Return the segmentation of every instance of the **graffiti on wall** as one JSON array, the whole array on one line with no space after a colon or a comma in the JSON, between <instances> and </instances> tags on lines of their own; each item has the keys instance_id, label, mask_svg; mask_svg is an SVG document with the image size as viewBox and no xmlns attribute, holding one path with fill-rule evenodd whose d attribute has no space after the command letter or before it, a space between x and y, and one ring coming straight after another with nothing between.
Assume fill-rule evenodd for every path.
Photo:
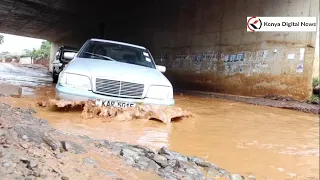
<instances>
[{"instance_id":1,"label":"graffiti on wall","mask_svg":"<svg viewBox=\"0 0 320 180\"><path fill-rule=\"evenodd\" d=\"M255 73L259 73L266 72L268 70L269 66L266 62L261 62L257 63L254 63L253 65L252 72Z\"/></svg>"},{"instance_id":2,"label":"graffiti on wall","mask_svg":"<svg viewBox=\"0 0 320 180\"><path fill-rule=\"evenodd\" d=\"M293 50L288 51L284 49L278 48L280 49L264 49L253 51L242 51L230 53L219 53L213 50L209 51L205 51L193 53L188 52L170 53L164 53L159 56L155 58L157 63L165 66L169 68L183 69L186 70L193 71L198 73L203 72L214 72L223 75L228 76L236 74L244 74L249 75L263 73L281 73L283 67L275 64L281 64L280 60L281 61L287 61L289 60L292 64L292 68L289 72L299 74L303 73L303 63L305 60L305 48L297 48Z\"/></svg>"},{"instance_id":3,"label":"graffiti on wall","mask_svg":"<svg viewBox=\"0 0 320 180\"><path fill-rule=\"evenodd\" d=\"M190 53L178 53L174 55L171 55L167 53L160 54L159 56L155 56L155 60L157 64L162 65L164 65L169 68L173 68L188 69L196 72L200 72L217 71L218 67L217 63L220 60L226 63L231 63L244 62L246 59L246 52L241 52L233 54L225 54L227 55L221 54L220 57L219 57L217 52L213 51L204 51L206 52ZM233 73L242 72L242 70L241 66L234 64L235 65L230 64L226 64L224 72L228 72L227 73L231 72Z\"/></svg>"},{"instance_id":4,"label":"graffiti on wall","mask_svg":"<svg viewBox=\"0 0 320 180\"><path fill-rule=\"evenodd\" d=\"M245 59L245 54L244 52L240 52L242 53L228 55L227 53L227 55L223 54L221 54L221 58L223 61L224 62L235 62L244 61Z\"/></svg>"}]
</instances>

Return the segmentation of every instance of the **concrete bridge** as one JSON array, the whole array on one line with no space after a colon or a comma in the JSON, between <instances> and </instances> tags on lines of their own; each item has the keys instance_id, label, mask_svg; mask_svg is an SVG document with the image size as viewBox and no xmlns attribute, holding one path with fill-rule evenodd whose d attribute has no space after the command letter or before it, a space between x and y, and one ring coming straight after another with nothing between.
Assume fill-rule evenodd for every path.
<instances>
[{"instance_id":1,"label":"concrete bridge","mask_svg":"<svg viewBox=\"0 0 320 180\"><path fill-rule=\"evenodd\" d=\"M319 75L319 27L317 32L266 32L252 33L246 32L246 16L316 16L319 23L319 0L187 0L168 0L112 1L94 0L88 1L68 0L1 0L0 5L0 32L45 39L53 42L51 57L51 61L59 45L69 45L79 47L89 38L95 37L128 42L145 46L151 50L157 63L167 66L168 70L166 74L176 88L210 91L233 94L258 96L269 94L275 94L292 97L298 99L305 99L310 96L312 77Z\"/></svg>"}]
</instances>

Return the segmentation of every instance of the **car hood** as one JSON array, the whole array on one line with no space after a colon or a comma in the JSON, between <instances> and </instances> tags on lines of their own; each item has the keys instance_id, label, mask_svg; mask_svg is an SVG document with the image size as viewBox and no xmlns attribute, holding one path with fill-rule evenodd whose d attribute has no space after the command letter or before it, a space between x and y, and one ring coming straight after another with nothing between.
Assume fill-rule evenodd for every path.
<instances>
[{"instance_id":1,"label":"car hood","mask_svg":"<svg viewBox=\"0 0 320 180\"><path fill-rule=\"evenodd\" d=\"M139 83L147 85L157 85L168 86L173 87L169 81L159 70L142 66L125 63L114 61L94 59L82 58L75 58L70 62L64 70L64 72L85 75L91 78L91 79L100 78L110 79L130 82Z\"/></svg>"}]
</instances>

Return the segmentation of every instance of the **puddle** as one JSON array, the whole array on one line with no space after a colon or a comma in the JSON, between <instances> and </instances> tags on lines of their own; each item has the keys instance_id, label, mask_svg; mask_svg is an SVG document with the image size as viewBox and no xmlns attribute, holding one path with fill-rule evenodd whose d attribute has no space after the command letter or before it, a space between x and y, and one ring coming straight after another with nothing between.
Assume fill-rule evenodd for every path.
<instances>
[{"instance_id":1,"label":"puddle","mask_svg":"<svg viewBox=\"0 0 320 180\"><path fill-rule=\"evenodd\" d=\"M17 64L4 63L0 63L0 83L3 82L10 83L16 85L18 85L24 87L37 87L47 85L51 85L52 81L52 79L47 70L40 66L36 65L31 65L34 67L32 68L28 68L28 66L21 65Z\"/></svg>"}]
</instances>

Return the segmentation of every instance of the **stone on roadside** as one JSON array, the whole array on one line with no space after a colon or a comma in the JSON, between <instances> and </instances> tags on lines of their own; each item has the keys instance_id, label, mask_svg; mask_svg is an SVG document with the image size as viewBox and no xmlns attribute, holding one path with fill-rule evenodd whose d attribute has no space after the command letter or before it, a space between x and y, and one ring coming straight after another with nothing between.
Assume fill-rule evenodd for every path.
<instances>
[{"instance_id":1,"label":"stone on roadside","mask_svg":"<svg viewBox=\"0 0 320 180\"><path fill-rule=\"evenodd\" d=\"M117 175L112 172L105 170L104 170L99 173L110 178L117 178Z\"/></svg>"},{"instance_id":2,"label":"stone on roadside","mask_svg":"<svg viewBox=\"0 0 320 180\"><path fill-rule=\"evenodd\" d=\"M256 177L253 175L248 175L247 178L249 180L256 180Z\"/></svg>"},{"instance_id":3,"label":"stone on roadside","mask_svg":"<svg viewBox=\"0 0 320 180\"><path fill-rule=\"evenodd\" d=\"M83 158L82 162L83 160L82 164L89 166L97 167L97 163L94 159L88 158Z\"/></svg>"},{"instance_id":4,"label":"stone on roadside","mask_svg":"<svg viewBox=\"0 0 320 180\"><path fill-rule=\"evenodd\" d=\"M173 159L169 159L171 160L168 160L168 166L173 167L171 168L175 168L177 165L177 160Z\"/></svg>"},{"instance_id":5,"label":"stone on roadside","mask_svg":"<svg viewBox=\"0 0 320 180\"><path fill-rule=\"evenodd\" d=\"M184 161L177 161L178 163L177 167L181 170L190 174L195 175L202 174L201 170L198 167L191 163Z\"/></svg>"},{"instance_id":6,"label":"stone on roadside","mask_svg":"<svg viewBox=\"0 0 320 180\"><path fill-rule=\"evenodd\" d=\"M126 158L125 161L126 164L130 166L133 166L135 164L135 160L134 162L133 158Z\"/></svg>"},{"instance_id":7,"label":"stone on roadside","mask_svg":"<svg viewBox=\"0 0 320 180\"><path fill-rule=\"evenodd\" d=\"M135 160L139 158L139 157L138 153L130 149L121 149L120 155L128 159L132 159Z\"/></svg>"},{"instance_id":8,"label":"stone on roadside","mask_svg":"<svg viewBox=\"0 0 320 180\"><path fill-rule=\"evenodd\" d=\"M221 175L220 173L216 168L212 167L211 168L207 168L206 171L207 175L213 178L217 178L222 176Z\"/></svg>"},{"instance_id":9,"label":"stone on roadside","mask_svg":"<svg viewBox=\"0 0 320 180\"><path fill-rule=\"evenodd\" d=\"M21 125L23 124L14 126L14 130L18 135L18 136L22 138L26 138L27 136L28 141L31 141L36 143L39 144L43 143L43 140L44 134L36 128L30 125Z\"/></svg>"},{"instance_id":10,"label":"stone on roadside","mask_svg":"<svg viewBox=\"0 0 320 180\"><path fill-rule=\"evenodd\" d=\"M24 178L26 179L24 180L35 180L37 178L33 176L28 176Z\"/></svg>"},{"instance_id":11,"label":"stone on roadside","mask_svg":"<svg viewBox=\"0 0 320 180\"><path fill-rule=\"evenodd\" d=\"M217 170L219 171L221 175L225 176L229 176L231 174L229 172L224 169L216 167Z\"/></svg>"},{"instance_id":12,"label":"stone on roadside","mask_svg":"<svg viewBox=\"0 0 320 180\"><path fill-rule=\"evenodd\" d=\"M216 168L217 166L215 164L207 162L203 159L197 157L191 156L192 157L187 157L188 161L192 163L194 163L201 167L205 168L209 168L213 167Z\"/></svg>"},{"instance_id":13,"label":"stone on roadside","mask_svg":"<svg viewBox=\"0 0 320 180\"><path fill-rule=\"evenodd\" d=\"M229 177L230 180L243 180L246 179L242 176L238 174L230 174Z\"/></svg>"},{"instance_id":14,"label":"stone on roadside","mask_svg":"<svg viewBox=\"0 0 320 180\"><path fill-rule=\"evenodd\" d=\"M137 160L136 165L137 167L142 170L148 170L150 165L151 160L149 158L143 157L141 157Z\"/></svg>"},{"instance_id":15,"label":"stone on roadside","mask_svg":"<svg viewBox=\"0 0 320 180\"><path fill-rule=\"evenodd\" d=\"M67 141L61 141L62 146L63 150L76 154L79 154L86 153L86 150L81 146L73 142L69 141L65 140Z\"/></svg>"},{"instance_id":16,"label":"stone on roadside","mask_svg":"<svg viewBox=\"0 0 320 180\"><path fill-rule=\"evenodd\" d=\"M166 170L164 171L173 172L174 171L173 167L169 166L166 167L162 169Z\"/></svg>"},{"instance_id":17,"label":"stone on roadside","mask_svg":"<svg viewBox=\"0 0 320 180\"><path fill-rule=\"evenodd\" d=\"M7 167L6 173L9 174L13 174L15 170L15 168L13 167L9 167L8 169Z\"/></svg>"},{"instance_id":18,"label":"stone on roadside","mask_svg":"<svg viewBox=\"0 0 320 180\"><path fill-rule=\"evenodd\" d=\"M27 158L23 157L20 157L20 161L25 164L29 164L30 162Z\"/></svg>"},{"instance_id":19,"label":"stone on roadside","mask_svg":"<svg viewBox=\"0 0 320 180\"><path fill-rule=\"evenodd\" d=\"M180 178L174 173L173 172L169 172L163 169L159 169L157 173L159 176L169 180L179 180L182 178Z\"/></svg>"},{"instance_id":20,"label":"stone on roadside","mask_svg":"<svg viewBox=\"0 0 320 180\"><path fill-rule=\"evenodd\" d=\"M69 178L65 176L63 176L62 175L61 180L69 180Z\"/></svg>"},{"instance_id":21,"label":"stone on roadside","mask_svg":"<svg viewBox=\"0 0 320 180\"><path fill-rule=\"evenodd\" d=\"M161 166L157 163L155 161L151 160L149 165L149 169L153 170L157 170L161 168Z\"/></svg>"},{"instance_id":22,"label":"stone on roadside","mask_svg":"<svg viewBox=\"0 0 320 180\"><path fill-rule=\"evenodd\" d=\"M38 161L36 160L31 160L29 164L29 167L32 169L38 166Z\"/></svg>"},{"instance_id":23,"label":"stone on roadside","mask_svg":"<svg viewBox=\"0 0 320 180\"><path fill-rule=\"evenodd\" d=\"M158 150L158 154L161 155L165 156L167 159L172 160L170 159L175 159L173 154L168 148L164 147L163 147Z\"/></svg>"},{"instance_id":24,"label":"stone on roadside","mask_svg":"<svg viewBox=\"0 0 320 180\"><path fill-rule=\"evenodd\" d=\"M24 140L28 140L28 136L27 135L23 135L22 138Z\"/></svg>"},{"instance_id":25,"label":"stone on roadside","mask_svg":"<svg viewBox=\"0 0 320 180\"><path fill-rule=\"evenodd\" d=\"M35 177L40 177L41 175L41 171L39 169L35 169L34 168L33 173Z\"/></svg>"},{"instance_id":26,"label":"stone on roadside","mask_svg":"<svg viewBox=\"0 0 320 180\"><path fill-rule=\"evenodd\" d=\"M170 160L170 159L174 159L182 161L188 161L188 158L185 156L184 156L177 152L171 151L165 147L163 147L158 150L158 154L165 156L166 158Z\"/></svg>"},{"instance_id":27,"label":"stone on roadside","mask_svg":"<svg viewBox=\"0 0 320 180\"><path fill-rule=\"evenodd\" d=\"M110 142L106 140L102 141L100 141L94 145L97 147L98 145L98 147L102 147L106 148L110 151L111 151L112 154L116 155L120 155L121 151L123 145L120 142L120 144L116 142Z\"/></svg>"},{"instance_id":28,"label":"stone on roadside","mask_svg":"<svg viewBox=\"0 0 320 180\"><path fill-rule=\"evenodd\" d=\"M15 97L20 98L22 94L22 88L19 86L11 84L3 83L1 83L0 86L0 96L11 97Z\"/></svg>"},{"instance_id":29,"label":"stone on roadside","mask_svg":"<svg viewBox=\"0 0 320 180\"><path fill-rule=\"evenodd\" d=\"M0 129L0 137L5 136L6 136L7 132L4 130Z\"/></svg>"},{"instance_id":30,"label":"stone on roadside","mask_svg":"<svg viewBox=\"0 0 320 180\"><path fill-rule=\"evenodd\" d=\"M49 136L43 136L43 141L54 151L61 148L62 146L62 144L58 141L57 141L51 137Z\"/></svg>"},{"instance_id":31,"label":"stone on roadside","mask_svg":"<svg viewBox=\"0 0 320 180\"><path fill-rule=\"evenodd\" d=\"M28 144L24 143L19 143L22 148L27 149L29 148Z\"/></svg>"},{"instance_id":32,"label":"stone on roadside","mask_svg":"<svg viewBox=\"0 0 320 180\"><path fill-rule=\"evenodd\" d=\"M13 161L9 159L5 159L3 160L2 161L2 166L7 168L12 167L16 166L15 165L15 163L11 162Z\"/></svg>"},{"instance_id":33,"label":"stone on roadside","mask_svg":"<svg viewBox=\"0 0 320 180\"><path fill-rule=\"evenodd\" d=\"M155 154L150 158L153 160L157 163L162 167L166 167L168 163L167 162L167 158L161 155Z\"/></svg>"},{"instance_id":34,"label":"stone on roadside","mask_svg":"<svg viewBox=\"0 0 320 180\"><path fill-rule=\"evenodd\" d=\"M152 150L146 147L135 145L126 145L121 147L126 148L134 151L138 153L139 156L145 156L149 157L155 154Z\"/></svg>"}]
</instances>

